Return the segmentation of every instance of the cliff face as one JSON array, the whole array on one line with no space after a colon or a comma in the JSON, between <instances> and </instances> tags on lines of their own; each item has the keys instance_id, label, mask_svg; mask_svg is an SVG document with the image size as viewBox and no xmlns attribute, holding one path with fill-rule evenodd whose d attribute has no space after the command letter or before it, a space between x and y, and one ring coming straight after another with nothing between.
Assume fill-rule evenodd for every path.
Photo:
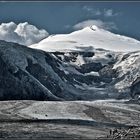
<instances>
[{"instance_id":1,"label":"cliff face","mask_svg":"<svg viewBox=\"0 0 140 140\"><path fill-rule=\"evenodd\" d=\"M131 94L132 98L140 99L140 77L139 77L132 83L131 88Z\"/></svg>"},{"instance_id":2,"label":"cliff face","mask_svg":"<svg viewBox=\"0 0 140 140\"><path fill-rule=\"evenodd\" d=\"M40 81L36 79L33 75L29 74L33 71L34 71L39 74L39 73L44 74L45 72L45 68L41 67L39 60L43 62L43 52L31 50L24 46L21 46L17 44L4 42L5 41L1 41L0 44L0 68L1 66L0 75L0 98L1 100L20 99L26 99L45 100L54 100L59 99L53 95L47 88L42 85ZM44 58L44 66L45 64L45 56ZM33 54L35 55L30 55ZM35 65L35 70L34 68Z\"/></svg>"}]
</instances>

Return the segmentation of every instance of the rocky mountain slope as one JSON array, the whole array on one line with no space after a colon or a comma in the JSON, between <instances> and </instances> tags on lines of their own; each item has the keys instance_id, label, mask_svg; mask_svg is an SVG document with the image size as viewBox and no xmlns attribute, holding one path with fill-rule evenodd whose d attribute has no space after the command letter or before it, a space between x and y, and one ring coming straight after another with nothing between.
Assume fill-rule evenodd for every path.
<instances>
[{"instance_id":1,"label":"rocky mountain slope","mask_svg":"<svg viewBox=\"0 0 140 140\"><path fill-rule=\"evenodd\" d=\"M140 73L139 66L140 52L122 53L104 50L105 49L95 49L91 51L85 51L79 50L71 52L45 52L40 50L34 49L28 47L13 43L9 43L4 41L0 41L0 100L24 99L43 100L86 100L107 99L111 98L116 99L124 99L134 97L138 97L139 92L139 88L136 87L139 83L138 78Z\"/></svg>"}]
</instances>

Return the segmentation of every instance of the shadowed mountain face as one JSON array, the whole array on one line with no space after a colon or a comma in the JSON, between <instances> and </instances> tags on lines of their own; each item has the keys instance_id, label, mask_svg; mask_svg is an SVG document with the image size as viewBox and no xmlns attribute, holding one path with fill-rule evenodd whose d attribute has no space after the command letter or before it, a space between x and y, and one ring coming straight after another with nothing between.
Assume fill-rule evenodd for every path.
<instances>
[{"instance_id":1,"label":"shadowed mountain face","mask_svg":"<svg viewBox=\"0 0 140 140\"><path fill-rule=\"evenodd\" d=\"M0 41L0 100L12 100L23 99L30 100L28 99L37 100L93 100L97 99L120 98L125 98L130 97L132 91L135 97L135 89L137 88L132 88L133 76L135 77L139 72L139 68L135 68L135 74L130 73L127 68L127 72L123 72L124 70L123 66L120 64L124 61L128 61L131 56L135 54L135 58L138 62L139 56L140 55L136 56L136 53L131 53L126 57L124 57L124 54L98 49L93 52L85 52L81 51L75 52L45 52L29 48L28 47L13 43L9 43L4 41ZM125 83L124 87L119 87L118 85L123 83L124 81ZM133 66L130 63L129 66ZM130 78L132 79L130 82Z\"/></svg>"}]
</instances>

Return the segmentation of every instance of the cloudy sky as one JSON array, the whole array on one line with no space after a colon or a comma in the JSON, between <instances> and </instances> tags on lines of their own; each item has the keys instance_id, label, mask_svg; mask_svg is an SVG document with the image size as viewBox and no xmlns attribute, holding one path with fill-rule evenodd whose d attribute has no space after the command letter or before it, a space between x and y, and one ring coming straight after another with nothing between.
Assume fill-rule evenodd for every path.
<instances>
[{"instance_id":1,"label":"cloudy sky","mask_svg":"<svg viewBox=\"0 0 140 140\"><path fill-rule=\"evenodd\" d=\"M18 29L21 28L21 24L19 28L18 23L28 22L28 23L36 26L39 30L38 30L33 27L30 28L34 29L33 32L39 32L39 37L37 38L40 38L40 33L42 33L45 35L43 37L47 36L48 34L67 33L83 28L86 26L95 24L96 25L100 27L111 31L117 33L125 35L136 38L136 39L140 40L140 28L139 30L140 22L140 2L85 2L30 2L0 2L0 23L13 22L15 22L8 25L16 28L18 27L15 32L19 33ZM39 29L45 29L47 32L44 31ZM29 28L27 28L27 31L29 31ZM30 43L33 40L29 40Z\"/></svg>"}]
</instances>

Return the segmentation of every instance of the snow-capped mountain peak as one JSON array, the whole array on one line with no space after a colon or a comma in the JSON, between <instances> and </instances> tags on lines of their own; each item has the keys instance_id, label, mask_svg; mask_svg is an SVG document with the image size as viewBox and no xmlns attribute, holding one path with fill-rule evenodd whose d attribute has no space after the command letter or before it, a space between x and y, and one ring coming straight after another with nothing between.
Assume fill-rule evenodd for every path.
<instances>
[{"instance_id":1,"label":"snow-capped mountain peak","mask_svg":"<svg viewBox=\"0 0 140 140\"><path fill-rule=\"evenodd\" d=\"M95 25L93 25L89 27L91 28L91 29L95 31L99 28Z\"/></svg>"},{"instance_id":2,"label":"snow-capped mountain peak","mask_svg":"<svg viewBox=\"0 0 140 140\"><path fill-rule=\"evenodd\" d=\"M38 43L30 46L29 47L43 50L48 52L63 51L61 52L72 51L92 51L97 48L102 48L102 49L114 51L119 52L127 52L140 50L140 41L139 41L135 39L117 34L115 34L111 32L97 27L98 26L93 25L88 27L87 27L77 31L75 31L69 34L59 34L47 37Z\"/></svg>"},{"instance_id":3,"label":"snow-capped mountain peak","mask_svg":"<svg viewBox=\"0 0 140 140\"><path fill-rule=\"evenodd\" d=\"M99 27L95 25L90 25L92 26L88 26L78 31L84 30L82 31L87 31L85 30L90 31L97 31L101 29L100 27L99 29Z\"/></svg>"}]
</instances>

